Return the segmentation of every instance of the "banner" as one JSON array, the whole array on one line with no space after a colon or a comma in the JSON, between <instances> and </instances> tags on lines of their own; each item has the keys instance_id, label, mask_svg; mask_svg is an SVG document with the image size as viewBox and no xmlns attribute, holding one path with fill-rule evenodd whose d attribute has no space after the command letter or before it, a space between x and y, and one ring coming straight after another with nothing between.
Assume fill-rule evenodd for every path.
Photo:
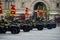
<instances>
[{"instance_id":1,"label":"banner","mask_svg":"<svg viewBox=\"0 0 60 40\"><path fill-rule=\"evenodd\" d=\"M0 17L2 13L2 3L0 3Z\"/></svg>"},{"instance_id":2,"label":"banner","mask_svg":"<svg viewBox=\"0 0 60 40\"><path fill-rule=\"evenodd\" d=\"M26 8L25 11L25 18L28 18L29 14L28 13L28 8Z\"/></svg>"},{"instance_id":3,"label":"banner","mask_svg":"<svg viewBox=\"0 0 60 40\"><path fill-rule=\"evenodd\" d=\"M16 12L16 10L15 5L11 5L10 8L10 16L15 16Z\"/></svg>"}]
</instances>

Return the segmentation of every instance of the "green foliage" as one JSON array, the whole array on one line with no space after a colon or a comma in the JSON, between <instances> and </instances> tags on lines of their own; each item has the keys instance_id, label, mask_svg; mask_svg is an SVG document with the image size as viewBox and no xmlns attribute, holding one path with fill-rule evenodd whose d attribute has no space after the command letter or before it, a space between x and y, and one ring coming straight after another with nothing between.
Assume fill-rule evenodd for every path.
<instances>
[{"instance_id":1,"label":"green foliage","mask_svg":"<svg viewBox=\"0 0 60 40\"><path fill-rule=\"evenodd\" d=\"M10 15L9 10L10 12L9 8L5 10L6 16L9 16Z\"/></svg>"}]
</instances>

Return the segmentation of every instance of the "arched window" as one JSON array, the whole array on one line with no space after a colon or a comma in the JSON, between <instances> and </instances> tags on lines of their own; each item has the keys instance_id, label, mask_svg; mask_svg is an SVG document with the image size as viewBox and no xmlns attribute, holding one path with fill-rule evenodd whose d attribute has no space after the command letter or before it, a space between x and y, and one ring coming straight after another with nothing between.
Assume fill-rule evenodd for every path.
<instances>
[{"instance_id":1,"label":"arched window","mask_svg":"<svg viewBox=\"0 0 60 40\"><path fill-rule=\"evenodd\" d=\"M59 3L56 3L56 7L59 8Z\"/></svg>"}]
</instances>

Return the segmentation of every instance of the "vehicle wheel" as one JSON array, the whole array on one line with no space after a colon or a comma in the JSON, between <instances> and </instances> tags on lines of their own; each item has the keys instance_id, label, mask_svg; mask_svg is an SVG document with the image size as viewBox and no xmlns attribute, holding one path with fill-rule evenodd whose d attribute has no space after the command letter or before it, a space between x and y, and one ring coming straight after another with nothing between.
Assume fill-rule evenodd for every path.
<instances>
[{"instance_id":1,"label":"vehicle wheel","mask_svg":"<svg viewBox=\"0 0 60 40\"><path fill-rule=\"evenodd\" d=\"M20 29L18 28L12 28L11 33L14 34L18 34L20 31Z\"/></svg>"},{"instance_id":2,"label":"vehicle wheel","mask_svg":"<svg viewBox=\"0 0 60 40\"><path fill-rule=\"evenodd\" d=\"M29 32L30 30L30 28L26 26L24 26L23 31L25 32Z\"/></svg>"},{"instance_id":3,"label":"vehicle wheel","mask_svg":"<svg viewBox=\"0 0 60 40\"><path fill-rule=\"evenodd\" d=\"M6 32L6 30L4 30L1 32L5 34Z\"/></svg>"},{"instance_id":4,"label":"vehicle wheel","mask_svg":"<svg viewBox=\"0 0 60 40\"><path fill-rule=\"evenodd\" d=\"M20 28L17 28L17 35L20 31Z\"/></svg>"},{"instance_id":5,"label":"vehicle wheel","mask_svg":"<svg viewBox=\"0 0 60 40\"><path fill-rule=\"evenodd\" d=\"M33 30L33 27L31 27L31 30Z\"/></svg>"},{"instance_id":6,"label":"vehicle wheel","mask_svg":"<svg viewBox=\"0 0 60 40\"><path fill-rule=\"evenodd\" d=\"M26 28L22 30L25 32L29 32L31 30L27 28Z\"/></svg>"},{"instance_id":7,"label":"vehicle wheel","mask_svg":"<svg viewBox=\"0 0 60 40\"><path fill-rule=\"evenodd\" d=\"M37 25L37 29L39 30L43 30L43 26L41 25Z\"/></svg>"},{"instance_id":8,"label":"vehicle wheel","mask_svg":"<svg viewBox=\"0 0 60 40\"><path fill-rule=\"evenodd\" d=\"M46 24L47 29L52 29L52 25L50 24Z\"/></svg>"},{"instance_id":9,"label":"vehicle wheel","mask_svg":"<svg viewBox=\"0 0 60 40\"><path fill-rule=\"evenodd\" d=\"M29 29L32 30L34 28L31 26L29 26Z\"/></svg>"},{"instance_id":10,"label":"vehicle wheel","mask_svg":"<svg viewBox=\"0 0 60 40\"><path fill-rule=\"evenodd\" d=\"M6 33L6 29L4 29L0 27L0 33Z\"/></svg>"},{"instance_id":11,"label":"vehicle wheel","mask_svg":"<svg viewBox=\"0 0 60 40\"><path fill-rule=\"evenodd\" d=\"M2 28L0 26L0 34L2 32Z\"/></svg>"},{"instance_id":12,"label":"vehicle wheel","mask_svg":"<svg viewBox=\"0 0 60 40\"><path fill-rule=\"evenodd\" d=\"M52 29L52 27L47 27L48 29Z\"/></svg>"},{"instance_id":13,"label":"vehicle wheel","mask_svg":"<svg viewBox=\"0 0 60 40\"><path fill-rule=\"evenodd\" d=\"M52 29L52 26L51 25L47 25L47 29Z\"/></svg>"},{"instance_id":14,"label":"vehicle wheel","mask_svg":"<svg viewBox=\"0 0 60 40\"><path fill-rule=\"evenodd\" d=\"M52 28L56 28L56 24L51 25L54 27Z\"/></svg>"}]
</instances>

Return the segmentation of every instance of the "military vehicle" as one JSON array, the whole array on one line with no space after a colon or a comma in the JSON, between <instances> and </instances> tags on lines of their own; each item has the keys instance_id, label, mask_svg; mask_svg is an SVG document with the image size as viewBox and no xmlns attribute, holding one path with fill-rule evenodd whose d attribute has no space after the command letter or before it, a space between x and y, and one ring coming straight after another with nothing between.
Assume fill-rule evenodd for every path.
<instances>
[{"instance_id":1,"label":"military vehicle","mask_svg":"<svg viewBox=\"0 0 60 40\"><path fill-rule=\"evenodd\" d=\"M20 31L20 26L17 21L16 23L16 20L12 19L14 20L9 19L11 20L1 18L0 23L0 33L6 33L7 31L11 31L12 34L18 34ZM10 18L12 18L11 16Z\"/></svg>"}]
</instances>

